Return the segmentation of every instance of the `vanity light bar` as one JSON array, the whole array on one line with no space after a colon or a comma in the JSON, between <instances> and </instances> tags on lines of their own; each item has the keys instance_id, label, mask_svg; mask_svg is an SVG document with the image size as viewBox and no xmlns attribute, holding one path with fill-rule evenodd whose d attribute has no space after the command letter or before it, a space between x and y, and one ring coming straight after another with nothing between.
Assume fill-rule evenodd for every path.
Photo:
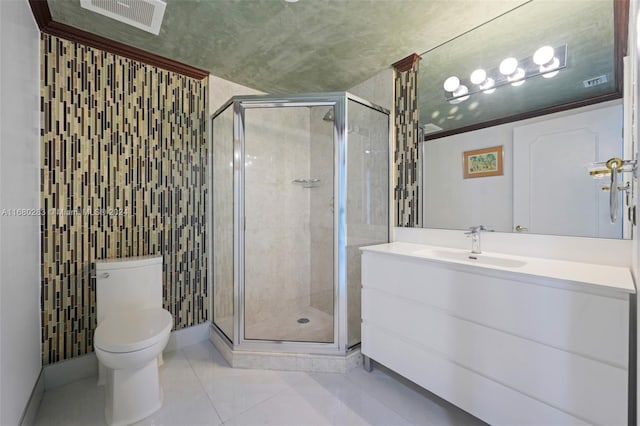
<instances>
[{"instance_id":1,"label":"vanity light bar","mask_svg":"<svg viewBox=\"0 0 640 426\"><path fill-rule=\"evenodd\" d=\"M452 76L446 79L444 83L444 96L446 100L453 104L465 101L472 95L481 92L492 94L496 88L507 85L518 86L522 85L527 79L541 75L546 78L554 77L559 71L567 67L567 57L568 47L566 44L555 48L545 46L539 49L531 56L521 59L507 58L501 62L499 66L488 70L478 69L473 72L467 80Z\"/></svg>"}]
</instances>

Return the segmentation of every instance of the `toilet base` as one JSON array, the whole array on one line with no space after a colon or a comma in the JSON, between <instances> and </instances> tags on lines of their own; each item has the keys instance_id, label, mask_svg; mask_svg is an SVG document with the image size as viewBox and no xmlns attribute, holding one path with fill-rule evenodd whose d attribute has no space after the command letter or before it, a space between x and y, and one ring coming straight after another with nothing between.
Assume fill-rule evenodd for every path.
<instances>
[{"instance_id":1,"label":"toilet base","mask_svg":"<svg viewBox=\"0 0 640 426\"><path fill-rule=\"evenodd\" d=\"M158 359L154 358L144 366L133 369L114 369L106 368L102 371L106 372L105 403L105 416L107 424L116 426L132 424L150 415L162 407L162 394L159 380L158 365Z\"/></svg>"}]
</instances>

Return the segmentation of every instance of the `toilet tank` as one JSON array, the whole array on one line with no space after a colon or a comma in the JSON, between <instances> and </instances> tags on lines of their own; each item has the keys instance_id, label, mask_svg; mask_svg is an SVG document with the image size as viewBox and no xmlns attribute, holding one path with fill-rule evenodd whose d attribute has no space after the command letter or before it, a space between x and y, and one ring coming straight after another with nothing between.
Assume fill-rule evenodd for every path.
<instances>
[{"instance_id":1,"label":"toilet tank","mask_svg":"<svg viewBox=\"0 0 640 426\"><path fill-rule=\"evenodd\" d=\"M108 315L114 312L125 310L153 308L162 308L162 256L143 256L125 258L100 260L96 261L96 300L97 320L98 324Z\"/></svg>"}]
</instances>

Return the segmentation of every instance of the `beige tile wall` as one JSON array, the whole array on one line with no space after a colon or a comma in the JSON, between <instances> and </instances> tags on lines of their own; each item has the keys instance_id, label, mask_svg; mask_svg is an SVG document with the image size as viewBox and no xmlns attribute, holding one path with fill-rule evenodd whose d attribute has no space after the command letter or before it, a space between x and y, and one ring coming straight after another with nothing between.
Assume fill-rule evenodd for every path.
<instances>
[{"instance_id":1,"label":"beige tile wall","mask_svg":"<svg viewBox=\"0 0 640 426\"><path fill-rule=\"evenodd\" d=\"M50 364L93 351L93 333L96 324L94 262L98 259L158 254L164 255L163 295L165 308L174 316L174 328L179 329L206 321L208 317L206 226L207 174L206 124L208 91L207 79L200 81L76 43L44 34L41 41L41 136L41 206L43 213L41 220L42 325L43 363Z\"/></svg>"}]
</instances>

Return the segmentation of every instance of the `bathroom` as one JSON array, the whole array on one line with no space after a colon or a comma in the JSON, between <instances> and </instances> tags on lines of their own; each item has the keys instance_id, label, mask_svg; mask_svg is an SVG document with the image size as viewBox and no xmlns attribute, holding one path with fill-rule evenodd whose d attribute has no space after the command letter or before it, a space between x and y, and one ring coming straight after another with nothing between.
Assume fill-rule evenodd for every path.
<instances>
[{"instance_id":1,"label":"bathroom","mask_svg":"<svg viewBox=\"0 0 640 426\"><path fill-rule=\"evenodd\" d=\"M158 28L144 30L82 7L100 2L61 0L9 0L0 2L0 245L0 424L117 424L118 405L129 399L134 415L119 422L146 424L636 424L637 410L635 284L639 254L635 215L638 202L634 160L637 156L639 8L636 0L581 0L563 13L563 2L503 0L453 2L372 0L354 2L301 0L168 2ZM133 273L119 275L127 261L140 261L150 272L152 287L131 310L149 307L160 315L151 319L159 337L137 392L123 385L121 370L104 354L106 293L136 301L136 291L105 284L134 282ZM509 54L528 65L526 78L500 69L500 60ZM536 55L540 40L548 34L553 53L542 61ZM561 82L550 105L538 88ZM524 89L527 102L492 101ZM607 46L602 58L583 41ZM147 414L137 406L156 392ZM428 291L410 285L430 276ZM482 66L486 75L464 76ZM483 169L463 168L463 159ZM539 152L541 140L554 148Z\"/></svg>"}]
</instances>

